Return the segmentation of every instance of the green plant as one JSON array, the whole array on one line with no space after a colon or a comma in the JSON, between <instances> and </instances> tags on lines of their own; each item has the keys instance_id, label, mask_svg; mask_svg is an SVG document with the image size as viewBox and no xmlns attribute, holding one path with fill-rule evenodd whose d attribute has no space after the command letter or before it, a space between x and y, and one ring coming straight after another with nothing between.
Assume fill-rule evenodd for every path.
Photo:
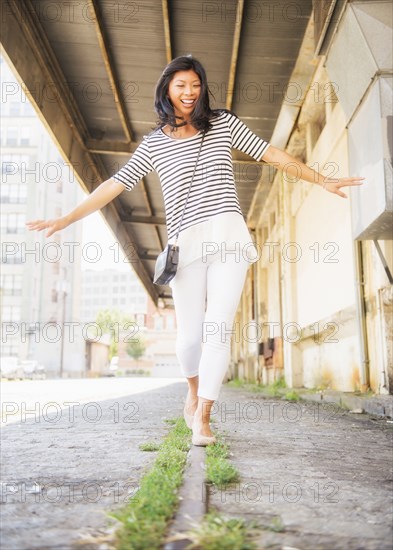
<instances>
[{"instance_id":1,"label":"green plant","mask_svg":"<svg viewBox=\"0 0 393 550\"><path fill-rule=\"evenodd\" d=\"M159 450L160 446L158 443L154 442L145 442L147 443L142 443L138 446L140 450L150 452Z\"/></svg>"},{"instance_id":2,"label":"green plant","mask_svg":"<svg viewBox=\"0 0 393 550\"><path fill-rule=\"evenodd\" d=\"M231 387L243 387L244 383L245 382L238 378L236 378L227 382L227 385Z\"/></svg>"},{"instance_id":3,"label":"green plant","mask_svg":"<svg viewBox=\"0 0 393 550\"><path fill-rule=\"evenodd\" d=\"M132 340L127 344L126 349L127 354L136 360L140 358L144 353L146 349L146 344L144 340L140 338L139 338L135 340Z\"/></svg>"},{"instance_id":4,"label":"green plant","mask_svg":"<svg viewBox=\"0 0 393 550\"><path fill-rule=\"evenodd\" d=\"M206 471L206 475L207 481L211 482L219 488L222 488L232 483L239 481L239 475L237 469L229 462L225 459L215 459L208 462Z\"/></svg>"},{"instance_id":5,"label":"green plant","mask_svg":"<svg viewBox=\"0 0 393 550\"><path fill-rule=\"evenodd\" d=\"M223 488L238 481L240 477L238 471L234 465L228 460L229 452L228 446L222 441L222 439L218 434L216 445L208 446L206 452L206 480L219 488Z\"/></svg>"},{"instance_id":6,"label":"green plant","mask_svg":"<svg viewBox=\"0 0 393 550\"><path fill-rule=\"evenodd\" d=\"M175 511L178 503L177 491L181 483L191 439L190 432L185 423L183 418L168 419L167 423L173 426L170 432L161 444L155 461L152 468L141 479L138 490L126 505L119 510L112 511L106 513L121 522L121 527L116 533L116 549L121 550L157 550L162 547L167 526Z\"/></svg>"},{"instance_id":7,"label":"green plant","mask_svg":"<svg viewBox=\"0 0 393 550\"><path fill-rule=\"evenodd\" d=\"M199 549L210 550L257 550L257 546L252 540L257 525L255 521L246 522L245 520L236 518L226 518L220 515L215 511L206 514L200 525L196 529L188 531L187 536L192 542L187 546L187 550Z\"/></svg>"},{"instance_id":8,"label":"green plant","mask_svg":"<svg viewBox=\"0 0 393 550\"><path fill-rule=\"evenodd\" d=\"M286 400L293 401L299 401L300 399L300 397L296 391L292 390L288 392L287 392L284 397Z\"/></svg>"},{"instance_id":9,"label":"green plant","mask_svg":"<svg viewBox=\"0 0 393 550\"><path fill-rule=\"evenodd\" d=\"M114 336L118 336L117 329L124 326L128 323L132 323L133 321L132 317L125 315L117 309L107 309L101 309L97 314L95 322L100 328L103 334L110 334L111 338L109 352L109 360L118 354L118 339ZM91 336L97 337L97 334Z\"/></svg>"}]
</instances>

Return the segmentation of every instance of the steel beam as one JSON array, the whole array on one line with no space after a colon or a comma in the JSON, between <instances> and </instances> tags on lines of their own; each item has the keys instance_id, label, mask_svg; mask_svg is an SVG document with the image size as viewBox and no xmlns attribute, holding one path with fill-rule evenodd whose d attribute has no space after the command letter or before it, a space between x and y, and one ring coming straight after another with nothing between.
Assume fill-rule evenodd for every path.
<instances>
[{"instance_id":1,"label":"steel beam","mask_svg":"<svg viewBox=\"0 0 393 550\"><path fill-rule=\"evenodd\" d=\"M233 93L235 84L236 72L239 49L240 38L244 7L244 0L238 0L237 10L236 14L235 23L235 29L233 41L232 53L231 58L229 75L228 82L228 93L226 101L226 108L231 110L233 99Z\"/></svg>"},{"instance_id":2,"label":"steel beam","mask_svg":"<svg viewBox=\"0 0 393 550\"><path fill-rule=\"evenodd\" d=\"M97 0L89 0L89 5L94 15L94 23L98 41L101 52L110 83L119 116L126 138L128 142L132 142L132 131L130 125L127 111L123 96L121 92L118 78L115 69L116 65L112 56L108 38L104 27L100 8Z\"/></svg>"},{"instance_id":3,"label":"steel beam","mask_svg":"<svg viewBox=\"0 0 393 550\"><path fill-rule=\"evenodd\" d=\"M170 28L169 13L168 0L162 0L163 22L164 26L165 46L166 55L167 63L171 63L169 62L172 61L172 52L171 37Z\"/></svg>"},{"instance_id":4,"label":"steel beam","mask_svg":"<svg viewBox=\"0 0 393 550\"><path fill-rule=\"evenodd\" d=\"M126 143L126 142L119 141L103 140L88 138L85 142L85 146L87 150L91 153L99 154L122 155L129 155L134 152L138 145L137 143L133 142Z\"/></svg>"},{"instance_id":5,"label":"steel beam","mask_svg":"<svg viewBox=\"0 0 393 550\"><path fill-rule=\"evenodd\" d=\"M155 216L134 216L132 215L128 217L123 217L121 218L121 222L127 224L147 224L160 225L165 226L166 222L165 218L163 218Z\"/></svg>"}]
</instances>

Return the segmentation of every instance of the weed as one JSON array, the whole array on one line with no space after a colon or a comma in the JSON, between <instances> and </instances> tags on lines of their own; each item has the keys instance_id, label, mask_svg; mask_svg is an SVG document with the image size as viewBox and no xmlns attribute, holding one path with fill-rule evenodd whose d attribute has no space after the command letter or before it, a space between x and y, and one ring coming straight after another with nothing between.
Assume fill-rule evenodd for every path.
<instances>
[{"instance_id":1,"label":"weed","mask_svg":"<svg viewBox=\"0 0 393 550\"><path fill-rule=\"evenodd\" d=\"M140 482L138 491L123 508L106 513L120 521L122 525L116 534L116 549L121 550L158 550L162 545L168 523L177 508L178 502L177 492L181 483L191 439L190 432L182 418L168 419L167 423L174 426L159 447L158 455L151 470L144 475Z\"/></svg>"},{"instance_id":2,"label":"weed","mask_svg":"<svg viewBox=\"0 0 393 550\"><path fill-rule=\"evenodd\" d=\"M212 550L257 550L256 544L252 542L253 530L256 526L256 522L246 522L245 520L236 518L226 518L221 516L215 511L206 514L201 524L198 528L187 533L188 538L192 541L192 544L187 546L187 550L197 549Z\"/></svg>"},{"instance_id":3,"label":"weed","mask_svg":"<svg viewBox=\"0 0 393 550\"><path fill-rule=\"evenodd\" d=\"M151 452L159 450L160 446L158 443L152 442L147 442L139 445L139 449L143 451Z\"/></svg>"}]
</instances>

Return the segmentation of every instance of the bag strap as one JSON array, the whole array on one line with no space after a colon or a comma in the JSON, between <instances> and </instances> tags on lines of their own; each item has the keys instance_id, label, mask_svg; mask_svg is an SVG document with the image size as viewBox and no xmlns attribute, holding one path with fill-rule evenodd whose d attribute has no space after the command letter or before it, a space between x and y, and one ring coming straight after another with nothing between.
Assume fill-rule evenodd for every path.
<instances>
[{"instance_id":1,"label":"bag strap","mask_svg":"<svg viewBox=\"0 0 393 550\"><path fill-rule=\"evenodd\" d=\"M201 150L205 135L205 131L202 136L202 138L199 149L191 180L188 192L183 210L180 222L179 221L179 226L176 235L174 244L176 247L176 245L180 231L181 226L187 203L190 193L191 188L194 178L195 173L197 166Z\"/></svg>"}]
</instances>

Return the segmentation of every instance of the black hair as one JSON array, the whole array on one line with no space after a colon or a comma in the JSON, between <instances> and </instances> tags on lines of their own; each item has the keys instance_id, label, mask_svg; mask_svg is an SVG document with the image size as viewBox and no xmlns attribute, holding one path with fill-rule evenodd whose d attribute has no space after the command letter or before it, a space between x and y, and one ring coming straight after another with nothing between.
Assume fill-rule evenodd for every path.
<instances>
[{"instance_id":1,"label":"black hair","mask_svg":"<svg viewBox=\"0 0 393 550\"><path fill-rule=\"evenodd\" d=\"M174 128L182 127L188 123L184 122L177 123L173 106L168 96L168 91L169 85L176 72L192 70L198 75L201 83L201 89L199 97L191 116L191 124L198 130L206 132L212 127L210 120L228 109L210 109L209 94L212 95L208 85L205 69L200 62L190 54L189 55L176 57L165 68L161 76L156 85L154 107L159 119L155 130L162 128L167 124Z\"/></svg>"}]
</instances>

